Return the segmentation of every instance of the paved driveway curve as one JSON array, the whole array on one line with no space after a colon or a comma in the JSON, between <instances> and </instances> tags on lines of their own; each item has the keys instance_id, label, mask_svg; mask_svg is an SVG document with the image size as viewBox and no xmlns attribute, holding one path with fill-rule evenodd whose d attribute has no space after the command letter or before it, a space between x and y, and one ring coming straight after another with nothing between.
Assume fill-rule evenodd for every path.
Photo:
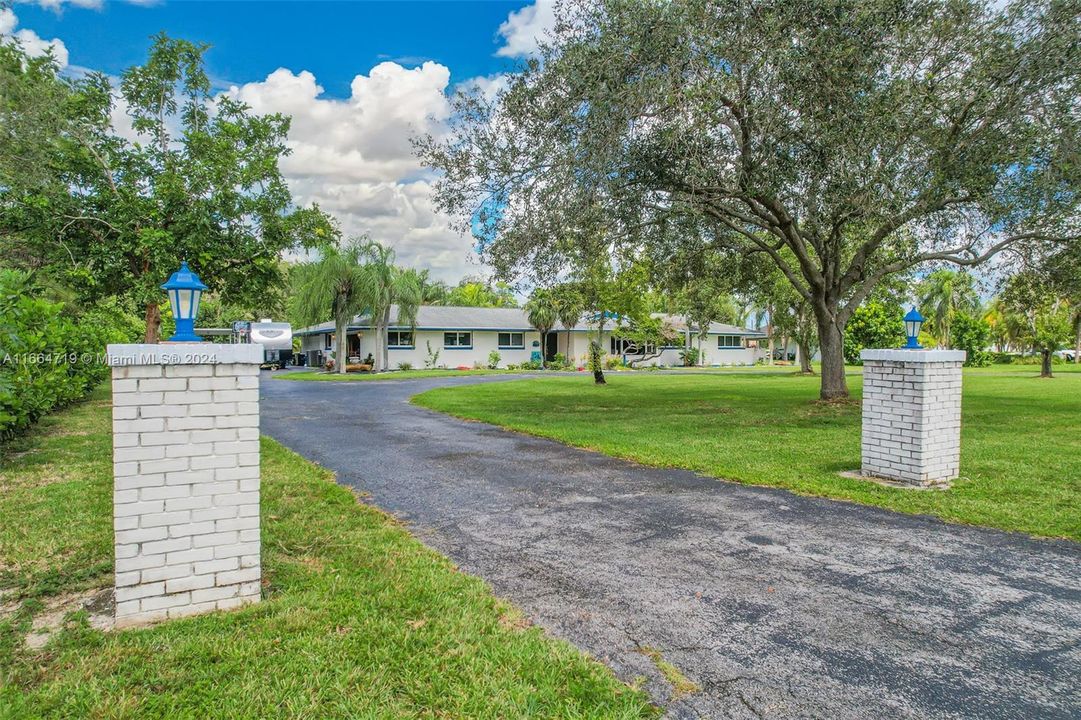
<instances>
[{"instance_id":1,"label":"paved driveway curve","mask_svg":"<svg viewBox=\"0 0 1081 720\"><path fill-rule=\"evenodd\" d=\"M647 688L672 717L749 718L1081 718L1081 545L955 525L840 502L797 496L781 490L735 485L681 471L649 468L480 424L463 422L408 404L409 397L430 387L507 380L503 377L340 383L269 381L264 373L262 431L337 472L340 482L369 492L375 504L404 518L425 542L452 557L464 570L482 577L542 626L604 660L626 681L645 675ZM677 699L641 649L654 647L702 688Z\"/></svg>"}]
</instances>

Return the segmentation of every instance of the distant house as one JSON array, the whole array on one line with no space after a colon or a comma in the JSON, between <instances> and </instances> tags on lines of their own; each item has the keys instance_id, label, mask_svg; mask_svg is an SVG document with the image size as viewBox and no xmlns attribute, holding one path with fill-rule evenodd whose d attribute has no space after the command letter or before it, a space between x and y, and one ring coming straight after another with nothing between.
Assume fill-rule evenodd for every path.
<instances>
[{"instance_id":1,"label":"distant house","mask_svg":"<svg viewBox=\"0 0 1081 720\"><path fill-rule=\"evenodd\" d=\"M423 306L418 309L415 327L399 323L396 307L392 307L388 335L389 361L392 368L403 362L422 368L433 353L439 353L435 366L454 367L487 364L490 352L494 350L500 354L500 365L521 364L539 356L541 340L539 333L531 327L523 310L516 308L492 308L437 306ZM757 346L767 338L762 332L714 322L701 342L704 365L749 365L766 356L766 350ZM584 364L590 338L596 338L596 326L583 319L570 331L558 324L548 335L544 354L550 361L558 352L579 365ZM668 366L683 364L680 354L685 347L699 347L699 338L680 315L657 315L682 338L670 346L662 347L658 356L644 363ZM333 321L294 331L302 341L302 351L328 354L337 352L338 344ZM372 324L367 316L357 316L347 328L348 357L364 358L376 349ZM609 354L630 360L655 354L656 348L639 348L620 336L613 320L609 320L601 339L602 345Z\"/></svg>"}]
</instances>

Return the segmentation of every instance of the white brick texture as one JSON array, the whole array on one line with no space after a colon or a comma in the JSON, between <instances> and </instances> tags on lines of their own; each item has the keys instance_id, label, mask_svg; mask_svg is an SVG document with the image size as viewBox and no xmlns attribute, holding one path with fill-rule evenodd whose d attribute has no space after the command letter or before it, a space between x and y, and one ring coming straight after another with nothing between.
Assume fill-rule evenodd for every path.
<instances>
[{"instance_id":1,"label":"white brick texture","mask_svg":"<svg viewBox=\"0 0 1081 720\"><path fill-rule=\"evenodd\" d=\"M906 350L882 351L864 351L862 435L862 474L892 480L918 487L946 486L958 476L960 451L961 397L963 352Z\"/></svg>"},{"instance_id":2,"label":"white brick texture","mask_svg":"<svg viewBox=\"0 0 1081 720\"><path fill-rule=\"evenodd\" d=\"M259 470L259 361L263 355L245 347L203 343L154 346L109 346L112 368L114 451L114 546L116 561L116 626L127 627L245 605L260 599Z\"/></svg>"}]
</instances>

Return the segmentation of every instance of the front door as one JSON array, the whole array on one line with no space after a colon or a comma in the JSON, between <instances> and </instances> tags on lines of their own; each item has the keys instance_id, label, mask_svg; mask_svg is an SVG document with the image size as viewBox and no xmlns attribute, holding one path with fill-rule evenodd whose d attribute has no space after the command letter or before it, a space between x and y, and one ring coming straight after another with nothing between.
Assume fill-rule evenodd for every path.
<instances>
[{"instance_id":1,"label":"front door","mask_svg":"<svg viewBox=\"0 0 1081 720\"><path fill-rule=\"evenodd\" d=\"M550 331L547 335L545 345L546 345L545 352L545 361L552 361L555 355L558 351L558 333L555 331Z\"/></svg>"}]
</instances>

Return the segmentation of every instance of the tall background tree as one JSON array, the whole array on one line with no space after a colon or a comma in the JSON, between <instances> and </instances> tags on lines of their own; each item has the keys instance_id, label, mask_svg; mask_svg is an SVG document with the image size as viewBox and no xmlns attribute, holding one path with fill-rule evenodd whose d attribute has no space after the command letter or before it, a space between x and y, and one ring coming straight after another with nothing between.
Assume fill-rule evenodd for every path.
<instances>
[{"instance_id":1,"label":"tall background tree","mask_svg":"<svg viewBox=\"0 0 1081 720\"><path fill-rule=\"evenodd\" d=\"M352 241L339 248L338 244L329 243L320 248L318 259L301 266L295 275L295 289L293 297L295 318L304 326L324 322L328 315L334 320L337 345L335 357L335 371L341 374L346 373L346 355L348 350L347 329L351 320L369 307L372 291L370 274L366 265L367 255L365 243Z\"/></svg>"},{"instance_id":2,"label":"tall background tree","mask_svg":"<svg viewBox=\"0 0 1081 720\"><path fill-rule=\"evenodd\" d=\"M540 333L540 349L541 367L545 369L547 360L546 342L547 336L558 320L558 313L555 300L551 290L543 288L537 288L532 292L523 309L530 325Z\"/></svg>"},{"instance_id":3,"label":"tall background tree","mask_svg":"<svg viewBox=\"0 0 1081 720\"><path fill-rule=\"evenodd\" d=\"M566 361L574 363L574 355L573 330L581 319L584 311L584 302L579 285L573 282L565 282L553 287L552 292L558 321L563 326L565 333Z\"/></svg>"},{"instance_id":4,"label":"tall background tree","mask_svg":"<svg viewBox=\"0 0 1081 720\"><path fill-rule=\"evenodd\" d=\"M973 277L967 272L944 269L936 269L919 282L916 291L919 309L927 322L927 329L935 338L940 348L952 347L951 338L951 329L954 319L959 315L974 317L980 309L980 300Z\"/></svg>"},{"instance_id":5,"label":"tall background tree","mask_svg":"<svg viewBox=\"0 0 1081 720\"><path fill-rule=\"evenodd\" d=\"M282 115L254 116L246 106L224 95L213 95L203 62L207 46L160 35L154 38L146 64L125 70L116 89L104 75L93 73L78 78L60 77L54 64L23 64L4 49L0 66L5 132L22 133L20 118L35 117L31 140L0 149L0 250L12 262L32 263L74 290L88 303L110 296L128 298L141 307L146 323L145 341L157 342L160 326L161 283L185 259L211 288L242 304L283 279L279 261L283 250L316 242L330 231L330 221L316 208L296 210L277 163L288 151L284 144L290 120ZM139 139L130 142L115 131L109 120L118 109L126 113ZM27 173L24 161L32 144L38 170Z\"/></svg>"},{"instance_id":6,"label":"tall background tree","mask_svg":"<svg viewBox=\"0 0 1081 720\"><path fill-rule=\"evenodd\" d=\"M1010 312L1022 318L1020 333L1021 341L1041 356L1041 377L1053 377L1052 359L1055 352L1065 347L1072 339L1072 321L1070 304L1053 282L1053 277L1043 272L1029 269L1011 276L1006 282L1001 295L1003 304Z\"/></svg>"},{"instance_id":7,"label":"tall background tree","mask_svg":"<svg viewBox=\"0 0 1081 720\"><path fill-rule=\"evenodd\" d=\"M396 324L400 326L415 327L416 315L422 299L422 280L416 272L395 265L395 250L372 240L363 245L369 289L368 304L376 339L375 365L373 370L377 372L389 369L389 358L387 337L392 307L397 306Z\"/></svg>"},{"instance_id":8,"label":"tall background tree","mask_svg":"<svg viewBox=\"0 0 1081 720\"><path fill-rule=\"evenodd\" d=\"M562 11L551 43L494 100L474 93L459 98L452 131L446 139L422 138L417 145L425 162L443 171L437 201L477 234L486 257L503 273L550 274L574 254L574 229L598 213L612 245L650 250L654 257L676 256L679 250L717 248L769 257L814 312L821 346L821 397L829 399L847 396L842 344L847 321L878 284L893 274L939 262L972 267L1010 247L1077 237L1081 163L1077 162L1081 14L1068 2L1020 0L1001 7L971 0L814 0L798 3L720 3L704 0L669 3L599 0Z\"/></svg>"}]
</instances>

